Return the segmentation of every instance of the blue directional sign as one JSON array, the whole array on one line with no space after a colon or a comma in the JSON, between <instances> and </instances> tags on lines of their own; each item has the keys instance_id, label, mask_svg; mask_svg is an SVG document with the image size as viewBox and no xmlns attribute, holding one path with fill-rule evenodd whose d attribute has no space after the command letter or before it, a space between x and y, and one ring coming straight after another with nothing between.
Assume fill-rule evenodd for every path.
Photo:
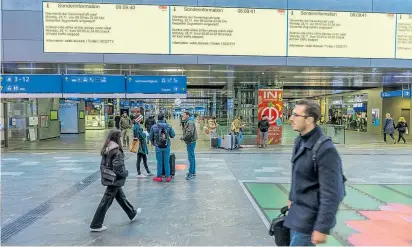
<instances>
[{"instance_id":1,"label":"blue directional sign","mask_svg":"<svg viewBox=\"0 0 412 247\"><path fill-rule=\"evenodd\" d=\"M411 90L406 89L408 90L403 90L403 97L407 98L411 98Z\"/></svg>"},{"instance_id":2,"label":"blue directional sign","mask_svg":"<svg viewBox=\"0 0 412 247\"><path fill-rule=\"evenodd\" d=\"M50 75L14 74L9 74L7 75L0 75L1 87L1 92L7 94L62 94L61 83L61 75Z\"/></svg>"},{"instance_id":3,"label":"blue directional sign","mask_svg":"<svg viewBox=\"0 0 412 247\"><path fill-rule=\"evenodd\" d=\"M129 94L186 94L187 88L187 76L130 76L126 78L126 92Z\"/></svg>"},{"instance_id":4,"label":"blue directional sign","mask_svg":"<svg viewBox=\"0 0 412 247\"><path fill-rule=\"evenodd\" d=\"M398 97L402 97L403 92L401 91L403 90L395 90L397 91L392 91L382 92L381 95L382 98L389 98Z\"/></svg>"},{"instance_id":5,"label":"blue directional sign","mask_svg":"<svg viewBox=\"0 0 412 247\"><path fill-rule=\"evenodd\" d=\"M66 94L125 94L125 87L124 76L114 75L63 75L63 93Z\"/></svg>"}]
</instances>

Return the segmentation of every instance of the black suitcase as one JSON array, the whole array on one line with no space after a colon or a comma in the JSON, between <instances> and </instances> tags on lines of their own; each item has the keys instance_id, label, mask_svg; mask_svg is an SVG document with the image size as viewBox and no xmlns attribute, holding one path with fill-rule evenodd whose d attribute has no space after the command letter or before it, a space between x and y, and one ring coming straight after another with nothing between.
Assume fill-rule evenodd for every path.
<instances>
[{"instance_id":1,"label":"black suitcase","mask_svg":"<svg viewBox=\"0 0 412 247\"><path fill-rule=\"evenodd\" d=\"M218 148L218 139L216 138L212 138L211 141L211 147L214 148Z\"/></svg>"},{"instance_id":2,"label":"black suitcase","mask_svg":"<svg viewBox=\"0 0 412 247\"><path fill-rule=\"evenodd\" d=\"M169 162L170 168L170 172L171 176L175 176L175 171L176 157L174 153L171 153L170 155ZM163 165L163 168L162 175L165 176L165 168Z\"/></svg>"}]
</instances>

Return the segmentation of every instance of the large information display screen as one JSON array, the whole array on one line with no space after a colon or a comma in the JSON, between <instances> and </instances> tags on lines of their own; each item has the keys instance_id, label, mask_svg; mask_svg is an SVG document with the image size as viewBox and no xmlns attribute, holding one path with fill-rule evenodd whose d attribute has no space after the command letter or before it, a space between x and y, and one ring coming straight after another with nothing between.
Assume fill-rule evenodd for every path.
<instances>
[{"instance_id":1,"label":"large information display screen","mask_svg":"<svg viewBox=\"0 0 412 247\"><path fill-rule=\"evenodd\" d=\"M410 14L398 14L397 19L398 17L397 24L397 37L396 58L411 59L412 59L412 15Z\"/></svg>"},{"instance_id":2,"label":"large information display screen","mask_svg":"<svg viewBox=\"0 0 412 247\"><path fill-rule=\"evenodd\" d=\"M289 10L288 27L289 27L288 44L288 56L326 57L381 58L393 58L395 51L395 30L396 20L394 15L375 13L334 12L319 11Z\"/></svg>"},{"instance_id":3,"label":"large information display screen","mask_svg":"<svg viewBox=\"0 0 412 247\"><path fill-rule=\"evenodd\" d=\"M168 7L140 5L98 4L74 3L61 3L43 2L44 42L44 52L51 52L103 53L145 53L164 54L168 53L168 34L169 30L168 25L169 18Z\"/></svg>"},{"instance_id":4,"label":"large information display screen","mask_svg":"<svg viewBox=\"0 0 412 247\"><path fill-rule=\"evenodd\" d=\"M380 13L342 12L302 10L261 9L239 8L143 5L66 3L43 2L44 36L44 52L95 53L141 54L210 55L280 56L313 57L386 58L412 59L412 14Z\"/></svg>"},{"instance_id":5,"label":"large information display screen","mask_svg":"<svg viewBox=\"0 0 412 247\"><path fill-rule=\"evenodd\" d=\"M266 9L221 8L203 7L172 7L172 17L171 21L172 33L171 40L172 54L199 54L222 55L250 55L273 56L286 56L286 10Z\"/></svg>"}]
</instances>

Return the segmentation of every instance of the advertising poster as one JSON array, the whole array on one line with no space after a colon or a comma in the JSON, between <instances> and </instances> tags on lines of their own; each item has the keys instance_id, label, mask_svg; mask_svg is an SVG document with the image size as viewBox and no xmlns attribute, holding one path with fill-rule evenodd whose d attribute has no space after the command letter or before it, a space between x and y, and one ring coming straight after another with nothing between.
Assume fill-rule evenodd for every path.
<instances>
[{"instance_id":1,"label":"advertising poster","mask_svg":"<svg viewBox=\"0 0 412 247\"><path fill-rule=\"evenodd\" d=\"M379 109L372 109L372 126L380 126L380 116Z\"/></svg>"},{"instance_id":2,"label":"advertising poster","mask_svg":"<svg viewBox=\"0 0 412 247\"><path fill-rule=\"evenodd\" d=\"M268 144L280 144L282 139L282 122L281 117L282 119L283 103L283 90L279 89L259 89L258 94L258 120L261 120L263 115L265 115L269 121L270 125L268 136ZM260 139L260 133L258 133L258 144Z\"/></svg>"}]
</instances>

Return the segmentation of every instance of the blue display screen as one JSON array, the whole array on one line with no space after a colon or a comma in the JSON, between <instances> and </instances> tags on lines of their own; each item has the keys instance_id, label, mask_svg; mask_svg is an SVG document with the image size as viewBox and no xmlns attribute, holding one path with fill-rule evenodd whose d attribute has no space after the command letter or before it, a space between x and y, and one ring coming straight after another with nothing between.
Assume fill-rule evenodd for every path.
<instances>
[{"instance_id":1,"label":"blue display screen","mask_svg":"<svg viewBox=\"0 0 412 247\"><path fill-rule=\"evenodd\" d=\"M63 82L63 93L71 93L100 94L125 93L125 83L124 81L125 77L120 75L119 76L115 75L64 75Z\"/></svg>"},{"instance_id":2,"label":"blue display screen","mask_svg":"<svg viewBox=\"0 0 412 247\"><path fill-rule=\"evenodd\" d=\"M34 75L14 74L12 75L0 75L1 85L2 86L1 93L12 93L14 94L19 93L62 93L61 82L61 75Z\"/></svg>"},{"instance_id":3,"label":"blue display screen","mask_svg":"<svg viewBox=\"0 0 412 247\"><path fill-rule=\"evenodd\" d=\"M186 94L187 88L187 76L130 76L126 78L126 93L133 94L133 93L152 94Z\"/></svg>"}]
</instances>

